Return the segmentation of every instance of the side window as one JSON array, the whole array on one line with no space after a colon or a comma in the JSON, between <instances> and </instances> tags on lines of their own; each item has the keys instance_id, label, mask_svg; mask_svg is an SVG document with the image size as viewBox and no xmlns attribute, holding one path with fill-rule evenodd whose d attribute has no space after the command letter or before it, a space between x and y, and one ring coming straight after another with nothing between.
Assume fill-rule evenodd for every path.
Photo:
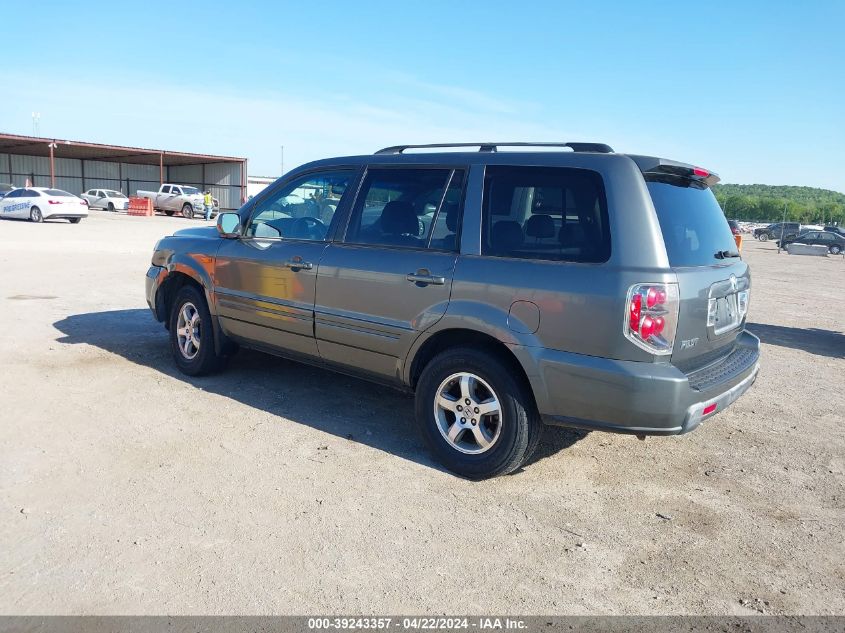
<instances>
[{"instance_id":1,"label":"side window","mask_svg":"<svg viewBox=\"0 0 845 633\"><path fill-rule=\"evenodd\" d=\"M334 170L306 175L271 192L256 203L246 233L246 237L263 238L284 238L322 241L326 239L328 231L342 198L355 174L355 170Z\"/></svg>"},{"instance_id":2,"label":"side window","mask_svg":"<svg viewBox=\"0 0 845 633\"><path fill-rule=\"evenodd\" d=\"M448 248L454 248L456 233L448 230L444 209L453 174L462 173L446 168L376 168L368 170L353 210L345 239L346 243L381 245L414 248L427 248L432 237L432 229L437 224L440 235L437 242L430 245L435 248L442 248L447 235L452 235L452 245ZM457 229L458 207L453 212L454 225ZM456 202L460 202L460 193L451 195Z\"/></svg>"},{"instance_id":3,"label":"side window","mask_svg":"<svg viewBox=\"0 0 845 633\"><path fill-rule=\"evenodd\" d=\"M7 199L21 197L24 190L20 189L16 189L8 193L5 197Z\"/></svg>"},{"instance_id":4,"label":"side window","mask_svg":"<svg viewBox=\"0 0 845 633\"><path fill-rule=\"evenodd\" d=\"M171 187L171 194L176 195L182 195L182 191L181 188L177 187L173 186L175 187Z\"/></svg>"},{"instance_id":5,"label":"side window","mask_svg":"<svg viewBox=\"0 0 845 633\"><path fill-rule=\"evenodd\" d=\"M171 187L169 186L163 186L161 189L161 193L168 194L170 193L171 189Z\"/></svg>"},{"instance_id":6,"label":"side window","mask_svg":"<svg viewBox=\"0 0 845 633\"><path fill-rule=\"evenodd\" d=\"M488 166L485 173L482 215L482 254L492 256L562 261L600 263L608 260L610 253L610 238L607 207L602 178L597 172L578 168Z\"/></svg>"}]
</instances>

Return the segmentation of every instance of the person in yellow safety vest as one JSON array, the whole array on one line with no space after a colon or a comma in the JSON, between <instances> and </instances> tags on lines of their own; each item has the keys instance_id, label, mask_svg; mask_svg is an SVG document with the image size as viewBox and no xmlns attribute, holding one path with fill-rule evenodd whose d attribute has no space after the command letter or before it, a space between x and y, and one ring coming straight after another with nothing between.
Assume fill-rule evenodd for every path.
<instances>
[{"instance_id":1,"label":"person in yellow safety vest","mask_svg":"<svg viewBox=\"0 0 845 633\"><path fill-rule=\"evenodd\" d=\"M210 221L213 210L213 198L209 190L205 190L204 195L205 219Z\"/></svg>"}]
</instances>

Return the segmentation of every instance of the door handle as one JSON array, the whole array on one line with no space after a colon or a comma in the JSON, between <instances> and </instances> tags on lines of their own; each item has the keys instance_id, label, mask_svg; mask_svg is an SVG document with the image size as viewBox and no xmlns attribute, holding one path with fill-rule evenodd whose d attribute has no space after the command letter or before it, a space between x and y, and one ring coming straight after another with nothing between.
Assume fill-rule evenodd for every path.
<instances>
[{"instance_id":1,"label":"door handle","mask_svg":"<svg viewBox=\"0 0 845 633\"><path fill-rule=\"evenodd\" d=\"M288 260L284 262L284 266L293 270L309 270L313 269L313 264L309 262L304 261L300 258L295 257L295 258Z\"/></svg>"},{"instance_id":2,"label":"door handle","mask_svg":"<svg viewBox=\"0 0 845 633\"><path fill-rule=\"evenodd\" d=\"M420 270L415 273L411 273L406 276L406 279L411 282L419 284L432 285L445 285L445 277L431 275L429 271L425 270Z\"/></svg>"}]
</instances>

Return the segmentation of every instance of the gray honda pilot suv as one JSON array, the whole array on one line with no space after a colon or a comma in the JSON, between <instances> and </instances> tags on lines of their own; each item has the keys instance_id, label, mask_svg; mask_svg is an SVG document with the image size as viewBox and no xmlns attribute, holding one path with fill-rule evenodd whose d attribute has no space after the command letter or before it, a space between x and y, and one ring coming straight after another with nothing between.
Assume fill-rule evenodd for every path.
<instances>
[{"instance_id":1,"label":"gray honda pilot suv","mask_svg":"<svg viewBox=\"0 0 845 633\"><path fill-rule=\"evenodd\" d=\"M449 470L472 479L511 473L531 456L546 424L646 435L683 434L728 406L750 387L758 374L759 340L745 330L750 288L749 268L739 255L726 220L709 187L719 178L708 170L663 158L620 154L600 143L484 143L386 148L372 155L327 159L307 164L286 175L234 213L221 214L215 227L181 230L157 243L146 279L147 300L155 318L166 325L178 369L191 376L214 372L239 345L317 364L415 392L416 424L431 450Z\"/></svg>"}]
</instances>

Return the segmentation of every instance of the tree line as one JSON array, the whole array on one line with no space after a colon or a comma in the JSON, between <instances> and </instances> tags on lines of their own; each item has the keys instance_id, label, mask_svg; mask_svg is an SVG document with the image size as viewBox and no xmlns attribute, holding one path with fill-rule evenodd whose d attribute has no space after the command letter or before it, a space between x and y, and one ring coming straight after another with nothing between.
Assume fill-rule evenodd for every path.
<instances>
[{"instance_id":1,"label":"tree line","mask_svg":"<svg viewBox=\"0 0 845 633\"><path fill-rule=\"evenodd\" d=\"M845 194L829 190L811 187L793 186L718 184L713 187L714 193L727 218L747 221L770 222L782 221L786 210L786 220L806 224L832 224L845 225Z\"/></svg>"}]
</instances>

